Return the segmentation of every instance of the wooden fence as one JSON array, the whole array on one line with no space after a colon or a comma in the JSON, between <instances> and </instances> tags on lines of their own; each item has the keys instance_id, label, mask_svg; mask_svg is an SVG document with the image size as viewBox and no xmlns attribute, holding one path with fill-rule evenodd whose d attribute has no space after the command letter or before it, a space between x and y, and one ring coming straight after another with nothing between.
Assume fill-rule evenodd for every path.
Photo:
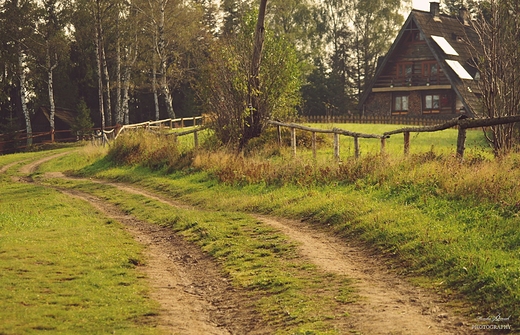
<instances>
[{"instance_id":1,"label":"wooden fence","mask_svg":"<svg viewBox=\"0 0 520 335\"><path fill-rule=\"evenodd\" d=\"M301 118L301 121L307 123L345 123L368 124L391 124L412 125L423 126L440 124L446 122L448 119L436 118L422 118L405 116L401 115L385 116L374 115L370 116L350 115L325 116L323 115L314 115L312 116L305 116Z\"/></svg>"},{"instance_id":2,"label":"wooden fence","mask_svg":"<svg viewBox=\"0 0 520 335\"><path fill-rule=\"evenodd\" d=\"M104 144L116 139L123 130L142 128L151 129L169 128L171 129L202 125L204 121L202 116L181 118L144 122L136 124L119 126L106 127L102 130L101 128L91 128L92 134L86 137L91 140L93 144ZM27 138L33 139L33 144L45 144L59 142L74 142L80 140L78 136L73 134L71 130L61 130L53 132L44 132L34 133L29 138L26 134L25 129L14 133L8 138L4 135L0 134L0 154L13 153L27 148ZM198 146L198 138L196 133L202 129L202 126L186 132L174 133L175 137L194 133L195 141Z\"/></svg>"},{"instance_id":3,"label":"wooden fence","mask_svg":"<svg viewBox=\"0 0 520 335\"><path fill-rule=\"evenodd\" d=\"M476 128L482 128L511 123L520 122L520 115L513 116L494 118L473 119L461 117L454 119L435 125L419 127L406 127L387 132L380 135L376 134L367 134L357 133L336 128L328 130L312 128L292 123L285 123L274 121L268 121L268 123L278 127L278 136L279 144L282 144L281 135L281 127L288 127L291 131L291 145L294 156L296 153L296 136L295 129L312 132L312 140L313 156L316 157L316 133L334 133L334 155L335 159L339 159L339 135L344 135L354 138L355 157L359 158L359 138L373 138L381 140L381 152L384 152L385 144L385 139L393 135L402 133L404 136L404 154L408 156L410 145L410 133L443 131L442 130L458 127L458 136L456 146L456 155L462 161L464 156L466 135L467 129Z\"/></svg>"},{"instance_id":4,"label":"wooden fence","mask_svg":"<svg viewBox=\"0 0 520 335\"><path fill-rule=\"evenodd\" d=\"M187 118L169 119L137 123L135 124L125 125L114 131L114 141L124 130L139 129L143 128L146 129L153 130L170 129L187 127L187 125L195 127L192 129L180 132L167 133L165 135L174 137L175 142L179 136L183 136L193 134L193 140L196 150L199 146L199 131L205 129L204 120L204 116L196 116L194 117ZM101 137L102 141L109 140L104 137Z\"/></svg>"}]
</instances>

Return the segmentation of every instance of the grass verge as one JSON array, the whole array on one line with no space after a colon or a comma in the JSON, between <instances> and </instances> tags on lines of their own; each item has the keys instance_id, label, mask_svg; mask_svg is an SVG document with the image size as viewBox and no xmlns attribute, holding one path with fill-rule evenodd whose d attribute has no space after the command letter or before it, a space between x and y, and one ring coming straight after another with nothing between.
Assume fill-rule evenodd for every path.
<instances>
[{"instance_id":1,"label":"grass verge","mask_svg":"<svg viewBox=\"0 0 520 335\"><path fill-rule=\"evenodd\" d=\"M134 264L141 258L141 248L122 228L119 224L100 215L86 203L66 196L56 191L30 183L13 182L8 174L1 174L0 179L0 285L0 334L28 334L44 332L55 334L99 334L114 333L137 334L157 334L154 322L149 316L156 314L158 306L147 298L146 282ZM0 165L25 159L33 159L41 154L32 153L0 156Z\"/></svg>"}]
</instances>

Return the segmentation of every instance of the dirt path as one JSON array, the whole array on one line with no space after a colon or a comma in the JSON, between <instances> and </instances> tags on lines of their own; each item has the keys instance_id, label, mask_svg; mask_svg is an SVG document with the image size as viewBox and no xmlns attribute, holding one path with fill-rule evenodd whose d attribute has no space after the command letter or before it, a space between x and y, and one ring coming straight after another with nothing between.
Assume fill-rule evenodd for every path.
<instances>
[{"instance_id":1,"label":"dirt path","mask_svg":"<svg viewBox=\"0 0 520 335\"><path fill-rule=\"evenodd\" d=\"M456 314L440 296L422 290L408 283L387 267L381 258L360 244L345 245L345 241L333 236L328 232L309 227L309 225L296 221L257 215L256 218L280 231L290 239L298 243L301 254L324 271L339 274L354 279L356 288L361 299L350 307L349 311L352 329L356 329L362 334L372 335L383 334L472 334L471 327L469 322ZM115 187L125 192L142 195L171 206L186 208L194 208L179 202L127 184L96 180L101 183Z\"/></svg>"},{"instance_id":2,"label":"dirt path","mask_svg":"<svg viewBox=\"0 0 520 335\"><path fill-rule=\"evenodd\" d=\"M159 303L161 307L156 321L158 326L167 334L198 335L226 335L230 334L257 335L270 334L274 332L270 326L262 322L262 318L254 310L254 302L248 295L233 287L226 277L222 274L218 264L196 246L188 242L168 229L139 220L132 216L124 213L115 206L109 204L91 195L74 190L59 189L62 193L88 202L105 216L121 223L136 240L145 246L144 263L138 265L138 269L143 272L149 283L151 298ZM14 179L15 181L30 182L34 181L28 174L35 172L40 164L63 155L58 154L35 161L21 167L18 171L26 175ZM47 177L66 178L62 173L47 173ZM4 168L2 173L17 163Z\"/></svg>"},{"instance_id":3,"label":"dirt path","mask_svg":"<svg viewBox=\"0 0 520 335\"><path fill-rule=\"evenodd\" d=\"M146 246L145 263L140 265L140 269L148 277L151 298L161 304L158 325L169 334L191 334L195 335L204 334L213 335L236 334L271 334L270 328L258 320L262 319L255 314L252 302L230 284L220 271L218 266L210 257L206 255L196 246L187 242L182 238L174 234L171 229L164 228L135 219L133 216L125 214L115 207L95 197L77 191L67 190L60 190L64 193L87 201L107 217L112 218L124 225L137 241Z\"/></svg>"},{"instance_id":4,"label":"dirt path","mask_svg":"<svg viewBox=\"0 0 520 335\"><path fill-rule=\"evenodd\" d=\"M275 228L299 244L301 254L324 271L335 273L355 280L354 285L360 297L358 301L350 305L348 310L351 329L356 330L358 334L374 335L383 334L472 334L471 322L461 317L439 296L416 287L403 280L387 266L384 260L360 244L354 242L349 245L327 232L311 228L306 223L263 216L256 216L259 220ZM127 226L137 239L148 245L148 256L150 268L159 274L148 273L155 292L154 298L159 300L162 296L180 291L175 304L163 304L164 314L169 316L162 323L168 323L177 320L200 320L204 326L209 328L198 334L226 334L213 331L231 328L225 320L230 316L218 318L218 307L206 303L213 299L205 296L211 285L201 287L199 292L200 302L191 301L192 294L182 295L186 287L190 288L202 279L208 281L215 277L217 282L223 281L216 268L214 272L201 272L193 277L188 275L169 278L166 272L173 274L181 273L194 264L183 262L186 256L191 261L196 250L191 251L183 256L167 257L174 252L182 252L169 250L167 241L176 238L167 230L141 223L136 223L135 218L126 223L123 214L110 214L118 209L98 208L108 215L114 215ZM178 202L131 185L101 181L94 181L111 185L123 191L139 194L172 206L191 208ZM256 324L246 314L231 333L236 334L261 334L262 325ZM243 298L238 297L223 305L238 307ZM186 302L191 308L186 311L189 315L180 314L178 303L186 307ZM80 195L97 207L102 205L90 196ZM55 173L48 177L67 178L61 174ZM205 257L199 252L195 264ZM230 287L225 285L221 289L226 295ZM230 309L235 313L244 307ZM227 327L217 327L218 324L227 324ZM198 278L191 282L185 278ZM269 329L263 328L266 334L270 333ZM196 314L200 309L205 311L201 314ZM182 331L181 334L197 334ZM241 318L233 315L232 319Z\"/></svg>"}]
</instances>

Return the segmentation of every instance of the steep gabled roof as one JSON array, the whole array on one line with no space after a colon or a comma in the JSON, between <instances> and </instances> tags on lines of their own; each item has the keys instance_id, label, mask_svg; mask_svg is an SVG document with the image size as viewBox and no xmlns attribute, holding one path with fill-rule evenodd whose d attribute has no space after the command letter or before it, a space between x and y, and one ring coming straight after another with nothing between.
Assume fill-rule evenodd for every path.
<instances>
[{"instance_id":1,"label":"steep gabled roof","mask_svg":"<svg viewBox=\"0 0 520 335\"><path fill-rule=\"evenodd\" d=\"M469 24L464 24L460 18L441 14L434 15L430 12L412 10L394 42L378 68L374 77L361 97L360 102L361 108L382 72L395 53L406 31L413 25L420 31L428 47L446 75L456 93L462 101L465 107L471 114L475 114L479 109L478 84L474 79L461 79L468 78L457 70L457 63L474 78L477 71L474 67L475 60L474 55L482 53L478 36Z\"/></svg>"}]
</instances>

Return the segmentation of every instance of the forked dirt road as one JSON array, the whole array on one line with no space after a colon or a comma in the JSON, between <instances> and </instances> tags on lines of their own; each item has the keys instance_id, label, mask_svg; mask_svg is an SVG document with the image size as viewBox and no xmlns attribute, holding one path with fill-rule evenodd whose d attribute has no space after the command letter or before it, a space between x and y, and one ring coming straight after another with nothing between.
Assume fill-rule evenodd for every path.
<instances>
[{"instance_id":1,"label":"forked dirt road","mask_svg":"<svg viewBox=\"0 0 520 335\"><path fill-rule=\"evenodd\" d=\"M255 314L251 298L231 286L219 270L218 265L198 249L167 229L139 221L132 217L90 195L70 190L61 191L89 202L108 217L113 218L122 223L133 236L147 247L146 262L141 267L149 279L153 298L161 303L162 308L158 323L171 334L271 334L275 331L261 321L260 317ZM476 334L471 328L472 320L459 315L442 297L411 285L392 270L384 259L358 242L352 241L348 244L343 240L335 237L329 232L312 228L301 222L256 215L259 220L275 228L299 245L300 254L323 270L353 279L359 299L348 307L348 324L343 325L345 333L373 335L436 334ZM92 181L116 186L121 191L139 194L172 206L187 208L191 207L169 198L149 192L132 185L96 180ZM24 174L34 173L42 162L58 156L53 156L27 164L18 171ZM50 173L47 177L66 178L62 173ZM478 331L480 335L486 332Z\"/></svg>"}]
</instances>

